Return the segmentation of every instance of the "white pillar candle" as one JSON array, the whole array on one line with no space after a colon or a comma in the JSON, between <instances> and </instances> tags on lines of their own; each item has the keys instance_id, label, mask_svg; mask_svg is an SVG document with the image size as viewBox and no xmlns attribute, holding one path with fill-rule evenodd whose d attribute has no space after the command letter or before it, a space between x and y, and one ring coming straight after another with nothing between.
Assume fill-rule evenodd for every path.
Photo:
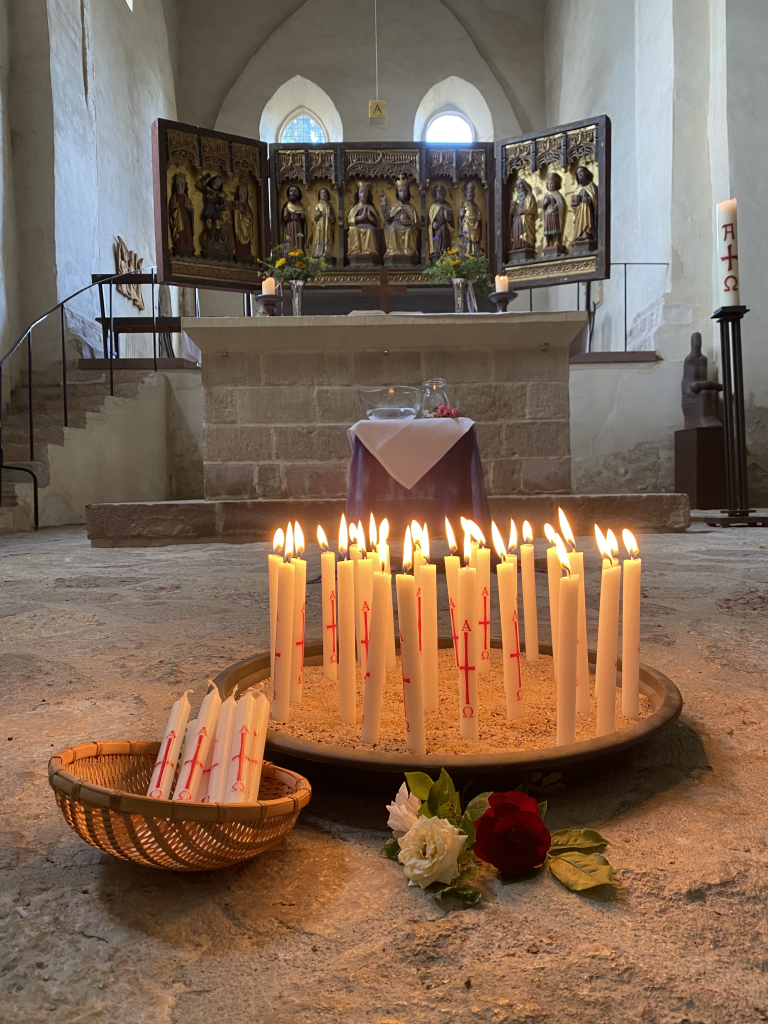
<instances>
[{"instance_id":1,"label":"white pillar candle","mask_svg":"<svg viewBox=\"0 0 768 1024\"><path fill-rule=\"evenodd\" d=\"M359 606L358 597L358 585L356 563L363 558L359 545L355 543L351 543L349 547L349 559L355 567L354 572L354 611L355 623L356 645L356 657L357 661L361 661L361 624L358 617Z\"/></svg>"},{"instance_id":2,"label":"white pillar candle","mask_svg":"<svg viewBox=\"0 0 768 1024\"><path fill-rule=\"evenodd\" d=\"M445 522L446 534L451 554L444 558L450 618L456 665L458 669L458 639L457 628L458 606L458 573L460 566L460 557L456 554L457 546L454 532L449 521L446 516Z\"/></svg>"},{"instance_id":3,"label":"white pillar candle","mask_svg":"<svg viewBox=\"0 0 768 1024\"><path fill-rule=\"evenodd\" d=\"M490 669L491 629L491 577L490 560L491 552L488 547L478 546L475 555L477 602L477 632L476 636L477 666L477 674L486 674Z\"/></svg>"},{"instance_id":4,"label":"white pillar candle","mask_svg":"<svg viewBox=\"0 0 768 1024\"><path fill-rule=\"evenodd\" d=\"M438 628L437 603L436 565L426 563L421 566L419 581L420 601L421 649L420 653L422 673L424 701L424 709L428 714L438 710L439 681L438 664Z\"/></svg>"},{"instance_id":5,"label":"white pillar candle","mask_svg":"<svg viewBox=\"0 0 768 1024\"><path fill-rule=\"evenodd\" d=\"M264 752L271 706L262 692L256 699L255 732L255 739L251 772L248 789L249 802L258 802L261 775L263 767Z\"/></svg>"},{"instance_id":6,"label":"white pillar candle","mask_svg":"<svg viewBox=\"0 0 768 1024\"><path fill-rule=\"evenodd\" d=\"M224 803L248 803L250 782L253 776L253 770L256 734L256 702L251 691L246 691L237 702L237 709L234 722L233 740L230 752Z\"/></svg>"},{"instance_id":7,"label":"white pillar candle","mask_svg":"<svg viewBox=\"0 0 768 1024\"><path fill-rule=\"evenodd\" d=\"M418 619L415 582L414 578L406 573L406 565L404 560L404 573L396 575L396 582L401 661L403 684L404 711L406 723L406 741L409 750L417 754L426 754L422 673L421 661L418 650Z\"/></svg>"},{"instance_id":8,"label":"white pillar candle","mask_svg":"<svg viewBox=\"0 0 768 1024\"><path fill-rule=\"evenodd\" d=\"M203 798L203 802L224 802L231 747L234 734L234 724L237 706L233 692L221 706L217 721L214 739L207 793Z\"/></svg>"},{"instance_id":9,"label":"white pillar candle","mask_svg":"<svg viewBox=\"0 0 768 1024\"><path fill-rule=\"evenodd\" d=\"M394 625L394 605L391 588L390 590L389 613L389 621L387 629L386 672L395 671L397 664ZM379 533L379 542L377 548L381 563L385 572L391 575L390 550L388 543L389 527L386 517L380 524Z\"/></svg>"},{"instance_id":10,"label":"white pillar candle","mask_svg":"<svg viewBox=\"0 0 768 1024\"><path fill-rule=\"evenodd\" d=\"M563 540L572 548L568 552L571 574L580 578L577 647L576 686L576 713L588 715L591 713L590 689L585 594L584 556L582 552L575 550L575 539L565 514L560 507L558 512Z\"/></svg>"},{"instance_id":11,"label":"white pillar candle","mask_svg":"<svg viewBox=\"0 0 768 1024\"><path fill-rule=\"evenodd\" d=\"M639 719L639 663L640 629L641 578L642 560L638 557L639 551L635 538L630 531L625 529L623 533L623 541L631 557L623 561L622 653L622 713L625 718L633 720Z\"/></svg>"},{"instance_id":12,"label":"white pillar candle","mask_svg":"<svg viewBox=\"0 0 768 1024\"><path fill-rule=\"evenodd\" d=\"M302 692L304 657L306 602L306 584L307 566L306 562L301 556L304 550L304 540L300 525L295 522L294 535L297 557L290 559L295 568L294 585L294 604L290 691L290 704L300 704L302 699Z\"/></svg>"},{"instance_id":13,"label":"white pillar candle","mask_svg":"<svg viewBox=\"0 0 768 1024\"><path fill-rule=\"evenodd\" d=\"M274 553L268 556L269 603L270 617L270 666L271 674L274 675L274 663L275 637L277 612L278 567L283 561L282 555L276 552L282 552L285 540L283 529L278 529L274 535L273 546Z\"/></svg>"},{"instance_id":14,"label":"white pillar candle","mask_svg":"<svg viewBox=\"0 0 768 1024\"><path fill-rule=\"evenodd\" d=\"M556 533L548 522L544 528L547 539L551 545L547 550L548 597L549 601L553 667L554 679L558 679L558 628L559 606L559 583L562 573L555 543Z\"/></svg>"},{"instance_id":15,"label":"white pillar candle","mask_svg":"<svg viewBox=\"0 0 768 1024\"><path fill-rule=\"evenodd\" d=\"M508 720L523 718L523 696L519 634L517 587L517 556L510 554L496 566L501 624L504 671L504 685Z\"/></svg>"},{"instance_id":16,"label":"white pillar candle","mask_svg":"<svg viewBox=\"0 0 768 1024\"><path fill-rule=\"evenodd\" d=\"M172 706L158 754L147 793L149 797L168 800L173 782L176 768L190 712L190 705L186 695L192 692L189 688Z\"/></svg>"},{"instance_id":17,"label":"white pillar candle","mask_svg":"<svg viewBox=\"0 0 768 1024\"><path fill-rule=\"evenodd\" d=\"M353 561L345 559L337 564L337 598L339 661L340 720L345 723L354 725L356 721L356 706L357 702L356 685L355 640L355 603L354 598L355 566ZM347 527L345 518L342 514L339 536L339 552L343 559L347 551Z\"/></svg>"},{"instance_id":18,"label":"white pillar candle","mask_svg":"<svg viewBox=\"0 0 768 1024\"><path fill-rule=\"evenodd\" d=\"M508 284L508 275L495 275L495 288L496 292L508 292L509 289Z\"/></svg>"},{"instance_id":19,"label":"white pillar candle","mask_svg":"<svg viewBox=\"0 0 768 1024\"><path fill-rule=\"evenodd\" d=\"M289 718L290 696L294 636L294 592L295 566L290 562L285 562L279 566L278 579L278 608L276 630L275 657L275 671L272 683L272 715L276 722L287 722Z\"/></svg>"},{"instance_id":20,"label":"white pillar candle","mask_svg":"<svg viewBox=\"0 0 768 1024\"><path fill-rule=\"evenodd\" d=\"M357 620L359 624L359 641L361 678L365 680L370 644L371 624L372 620L371 615L373 595L373 579L375 562L373 558L364 558L354 562L357 582Z\"/></svg>"},{"instance_id":21,"label":"white pillar candle","mask_svg":"<svg viewBox=\"0 0 768 1024\"><path fill-rule=\"evenodd\" d=\"M321 582L323 657L323 677L335 681L338 673L337 650L337 634L336 567L335 553L328 549L328 542L322 527L318 526L317 530L318 542L321 547Z\"/></svg>"},{"instance_id":22,"label":"white pillar candle","mask_svg":"<svg viewBox=\"0 0 768 1024\"><path fill-rule=\"evenodd\" d=\"M261 285L263 295L275 295L275 277L270 276L263 279Z\"/></svg>"},{"instance_id":23,"label":"white pillar candle","mask_svg":"<svg viewBox=\"0 0 768 1024\"><path fill-rule=\"evenodd\" d=\"M458 682L460 726L460 734L463 739L478 740L477 659L477 647L476 640L477 632L476 613L477 605L476 584L477 570L467 565L458 570L458 625L459 649ZM465 543L465 561L469 561L470 549Z\"/></svg>"},{"instance_id":24,"label":"white pillar candle","mask_svg":"<svg viewBox=\"0 0 768 1024\"><path fill-rule=\"evenodd\" d=\"M615 732L615 700L621 567L614 562L609 540L605 538L596 525L596 533L603 560L599 613L595 688L597 704L597 737Z\"/></svg>"},{"instance_id":25,"label":"white pillar candle","mask_svg":"<svg viewBox=\"0 0 768 1024\"><path fill-rule=\"evenodd\" d=\"M386 669L386 634L388 622L388 604L391 593L391 575L384 572L373 572L373 591L372 616L366 673L364 677L363 713L361 735L362 743L375 744L379 742L381 710Z\"/></svg>"},{"instance_id":26,"label":"white pillar candle","mask_svg":"<svg viewBox=\"0 0 768 1024\"><path fill-rule=\"evenodd\" d=\"M580 582L577 575L565 575L560 578L558 595L559 611L559 663L557 685L556 738L557 746L575 743L576 705L577 640L578 634L578 613ZM558 537L561 558L565 558L564 567L568 564L563 541Z\"/></svg>"},{"instance_id":27,"label":"white pillar candle","mask_svg":"<svg viewBox=\"0 0 768 1024\"><path fill-rule=\"evenodd\" d=\"M189 726L182 756L179 778L172 799L179 801L198 802L205 793L201 791L203 783L203 773L213 742L216 724L221 705L221 698L217 687L211 683L202 703L196 721Z\"/></svg>"},{"instance_id":28,"label":"white pillar candle","mask_svg":"<svg viewBox=\"0 0 768 1024\"><path fill-rule=\"evenodd\" d=\"M536 587L535 574L535 555L531 529L527 520L523 526L523 534L524 542L520 546L520 562L522 586L526 660L531 661L538 660L539 654Z\"/></svg>"},{"instance_id":29,"label":"white pillar candle","mask_svg":"<svg viewBox=\"0 0 768 1024\"><path fill-rule=\"evenodd\" d=\"M737 234L737 201L733 199L717 204L717 256L719 295L718 307L740 305L739 284L739 268Z\"/></svg>"}]
</instances>

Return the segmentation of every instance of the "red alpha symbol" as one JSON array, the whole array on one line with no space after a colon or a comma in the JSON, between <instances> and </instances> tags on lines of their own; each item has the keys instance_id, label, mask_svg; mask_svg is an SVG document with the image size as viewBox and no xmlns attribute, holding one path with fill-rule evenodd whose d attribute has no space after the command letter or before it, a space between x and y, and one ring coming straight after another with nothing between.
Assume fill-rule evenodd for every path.
<instances>
[{"instance_id":1,"label":"red alpha symbol","mask_svg":"<svg viewBox=\"0 0 768 1024\"><path fill-rule=\"evenodd\" d=\"M483 612L484 618L478 621L478 626L483 626L483 634L484 638L483 642L482 659L489 660L488 628L490 625L490 621L488 611L488 604L489 592L487 588L483 588L482 594L483 602Z\"/></svg>"},{"instance_id":2,"label":"red alpha symbol","mask_svg":"<svg viewBox=\"0 0 768 1024\"><path fill-rule=\"evenodd\" d=\"M331 663L335 663L337 659L336 654L336 625L337 627L335 616L335 592L331 590L329 597L331 612L331 623L325 627L332 630L332 653L330 659Z\"/></svg>"},{"instance_id":3,"label":"red alpha symbol","mask_svg":"<svg viewBox=\"0 0 768 1024\"><path fill-rule=\"evenodd\" d=\"M366 601L364 602L362 608L364 620L364 638L360 641L361 645L365 647L366 651L366 662L367 662L369 650L369 641L370 643L368 625L368 613L370 609ZM370 674L366 673L366 678Z\"/></svg>"},{"instance_id":4,"label":"red alpha symbol","mask_svg":"<svg viewBox=\"0 0 768 1024\"><path fill-rule=\"evenodd\" d=\"M733 261L738 259L738 255L732 252L732 243L728 243L727 255L720 257L721 261L728 261L728 271L733 271Z\"/></svg>"},{"instance_id":5,"label":"red alpha symbol","mask_svg":"<svg viewBox=\"0 0 768 1024\"><path fill-rule=\"evenodd\" d=\"M522 700L522 688L521 665L518 616L517 610L514 610L512 619L515 633L515 644L516 652L510 654L510 658L517 658L518 678L517 700Z\"/></svg>"},{"instance_id":6,"label":"red alpha symbol","mask_svg":"<svg viewBox=\"0 0 768 1024\"><path fill-rule=\"evenodd\" d=\"M730 275L725 278L724 283L724 291L729 292L738 290L738 280L734 275ZM733 284L729 284L730 281Z\"/></svg>"},{"instance_id":7,"label":"red alpha symbol","mask_svg":"<svg viewBox=\"0 0 768 1024\"><path fill-rule=\"evenodd\" d=\"M451 598L449 601L452 629L452 633L457 669L459 664L458 649L458 634L456 633L455 616L455 603Z\"/></svg>"},{"instance_id":8,"label":"red alpha symbol","mask_svg":"<svg viewBox=\"0 0 768 1024\"><path fill-rule=\"evenodd\" d=\"M729 237L735 240L735 236L734 227L733 223L723 224L724 237L722 241L726 241Z\"/></svg>"},{"instance_id":9,"label":"red alpha symbol","mask_svg":"<svg viewBox=\"0 0 768 1024\"><path fill-rule=\"evenodd\" d=\"M419 654L422 654L422 614L421 591L420 587L417 591L418 617Z\"/></svg>"},{"instance_id":10,"label":"red alpha symbol","mask_svg":"<svg viewBox=\"0 0 768 1024\"><path fill-rule=\"evenodd\" d=\"M469 680L469 673L475 670L475 666L469 666L468 661L468 637L471 630L468 620L466 620L462 628L464 639L464 665L459 665L459 670L465 674L465 705L470 705ZM467 716L467 706L464 710L464 717L473 717L473 712Z\"/></svg>"},{"instance_id":11,"label":"red alpha symbol","mask_svg":"<svg viewBox=\"0 0 768 1024\"><path fill-rule=\"evenodd\" d=\"M169 734L166 747L161 764L156 786L157 789L161 789L162 780L164 773L166 767L171 764L168 756L174 739L175 739L176 734L173 729Z\"/></svg>"},{"instance_id":12,"label":"red alpha symbol","mask_svg":"<svg viewBox=\"0 0 768 1024\"><path fill-rule=\"evenodd\" d=\"M303 666L303 657L304 651L303 651L305 640L305 611L306 605L305 602L302 606L302 623L301 640L296 642L295 646L300 646L302 649L302 659L298 675L298 685L302 686Z\"/></svg>"}]
</instances>

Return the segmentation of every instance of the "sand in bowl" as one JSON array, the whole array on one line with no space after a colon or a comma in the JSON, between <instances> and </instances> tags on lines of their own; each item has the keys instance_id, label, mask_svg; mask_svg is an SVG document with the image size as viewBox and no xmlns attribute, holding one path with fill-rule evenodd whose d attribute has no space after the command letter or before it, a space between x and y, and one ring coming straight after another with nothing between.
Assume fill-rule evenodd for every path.
<instances>
[{"instance_id":1,"label":"sand in bowl","mask_svg":"<svg viewBox=\"0 0 768 1024\"><path fill-rule=\"evenodd\" d=\"M533 662L522 661L524 717L513 721L507 721L503 679L503 656L501 650L491 649L490 671L478 677L479 739L473 742L459 737L459 705L457 677L453 649L440 649L439 654L439 706L436 712L425 715L426 749L429 754L476 754L537 749L556 745L556 687L551 656L543 656ZM401 753L407 751L403 705L403 687L399 656L397 668L386 675L381 719L380 742L374 746L361 742L360 735L363 701L363 691L358 672L357 693L357 725L344 724L339 721L339 683L323 678L322 666L304 667L302 703L290 707L290 722L283 724L269 722L273 729L293 737L343 748ZM576 717L576 741L595 738L596 722L596 701L594 695L594 676L591 676L591 714ZM635 724L621 715L621 689L616 690L616 732ZM640 719L648 718L652 710L648 698L640 696ZM261 685L265 690L270 684L265 680Z\"/></svg>"}]
</instances>

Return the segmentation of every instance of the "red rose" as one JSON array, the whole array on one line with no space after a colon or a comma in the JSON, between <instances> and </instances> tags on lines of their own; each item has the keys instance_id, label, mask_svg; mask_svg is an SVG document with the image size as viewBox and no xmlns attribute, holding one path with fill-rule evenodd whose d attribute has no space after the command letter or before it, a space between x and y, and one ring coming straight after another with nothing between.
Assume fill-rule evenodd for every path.
<instances>
[{"instance_id":1,"label":"red rose","mask_svg":"<svg viewBox=\"0 0 768 1024\"><path fill-rule=\"evenodd\" d=\"M474 847L474 852L477 857L497 868L502 874L512 877L523 874L543 864L551 844L550 832L542 822L536 800L520 792L513 791L506 793L492 793L489 798L490 807L476 823L477 838Z\"/></svg>"}]
</instances>

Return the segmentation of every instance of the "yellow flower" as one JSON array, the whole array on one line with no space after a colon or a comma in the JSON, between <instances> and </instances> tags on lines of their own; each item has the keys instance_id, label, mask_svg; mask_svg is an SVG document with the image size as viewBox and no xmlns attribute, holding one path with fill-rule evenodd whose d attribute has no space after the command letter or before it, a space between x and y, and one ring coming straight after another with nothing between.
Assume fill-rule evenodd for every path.
<instances>
[{"instance_id":1,"label":"yellow flower","mask_svg":"<svg viewBox=\"0 0 768 1024\"><path fill-rule=\"evenodd\" d=\"M285 258L281 258L276 261L275 265L276 269L282 266L286 264L286 259Z\"/></svg>"},{"instance_id":2,"label":"yellow flower","mask_svg":"<svg viewBox=\"0 0 768 1024\"><path fill-rule=\"evenodd\" d=\"M457 260L459 259L451 261L451 265L455 266L460 264L460 260Z\"/></svg>"},{"instance_id":3,"label":"yellow flower","mask_svg":"<svg viewBox=\"0 0 768 1024\"><path fill-rule=\"evenodd\" d=\"M303 252L300 250L296 250L298 251L293 251L289 252L289 256L294 257L303 255Z\"/></svg>"},{"instance_id":4,"label":"yellow flower","mask_svg":"<svg viewBox=\"0 0 768 1024\"><path fill-rule=\"evenodd\" d=\"M459 251L455 248L453 248L447 250L447 253L452 255L457 253Z\"/></svg>"},{"instance_id":5,"label":"yellow flower","mask_svg":"<svg viewBox=\"0 0 768 1024\"><path fill-rule=\"evenodd\" d=\"M297 261L295 265L298 268L304 269L306 265L305 263L301 261Z\"/></svg>"}]
</instances>

